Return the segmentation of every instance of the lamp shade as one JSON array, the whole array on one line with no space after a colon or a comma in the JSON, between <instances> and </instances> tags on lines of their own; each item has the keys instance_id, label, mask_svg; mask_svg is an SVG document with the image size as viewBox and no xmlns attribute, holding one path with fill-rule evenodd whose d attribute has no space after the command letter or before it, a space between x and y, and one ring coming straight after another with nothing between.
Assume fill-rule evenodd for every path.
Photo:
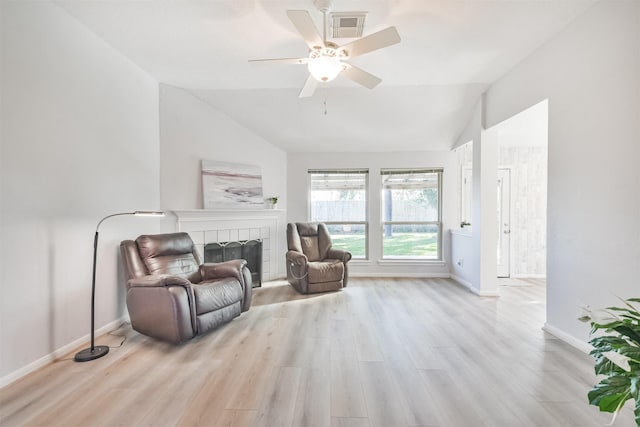
<instances>
[{"instance_id":1,"label":"lamp shade","mask_svg":"<svg viewBox=\"0 0 640 427\"><path fill-rule=\"evenodd\" d=\"M318 56L318 57L310 59L308 63L308 69L311 75L317 80L321 82L327 82L336 78L339 73L343 70L343 65L339 59L335 57L323 56Z\"/></svg>"},{"instance_id":2,"label":"lamp shade","mask_svg":"<svg viewBox=\"0 0 640 427\"><path fill-rule=\"evenodd\" d=\"M132 215L141 216L165 216L165 213L162 211L136 211L132 213L134 214Z\"/></svg>"}]
</instances>

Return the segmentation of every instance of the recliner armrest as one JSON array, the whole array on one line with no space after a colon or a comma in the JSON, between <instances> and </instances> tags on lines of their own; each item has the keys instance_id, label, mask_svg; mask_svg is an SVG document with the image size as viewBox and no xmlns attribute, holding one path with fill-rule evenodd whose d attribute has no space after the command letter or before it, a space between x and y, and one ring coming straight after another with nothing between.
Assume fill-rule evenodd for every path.
<instances>
[{"instance_id":1,"label":"recliner armrest","mask_svg":"<svg viewBox=\"0 0 640 427\"><path fill-rule=\"evenodd\" d=\"M336 259L340 260L344 263L347 263L352 257L351 253L347 251L339 249L336 249L330 248L327 253L327 254L326 258L331 259Z\"/></svg>"},{"instance_id":2,"label":"recliner armrest","mask_svg":"<svg viewBox=\"0 0 640 427\"><path fill-rule=\"evenodd\" d=\"M309 262L307 256L302 253L295 251L289 250L286 254L286 260L289 262L293 262L294 264L301 265L305 265Z\"/></svg>"},{"instance_id":3,"label":"recliner armrest","mask_svg":"<svg viewBox=\"0 0 640 427\"><path fill-rule=\"evenodd\" d=\"M236 279L240 284L243 290L244 296L242 302L242 312L247 311L250 307L252 296L252 277L245 259L237 259L218 263L206 263L199 266L199 274L203 282L206 281L231 277Z\"/></svg>"},{"instance_id":4,"label":"recliner armrest","mask_svg":"<svg viewBox=\"0 0 640 427\"><path fill-rule=\"evenodd\" d=\"M199 271L203 281L229 277L235 277L240 283L244 284L242 269L248 263L243 259L237 259L218 263L207 263L200 265Z\"/></svg>"},{"instance_id":5,"label":"recliner armrest","mask_svg":"<svg viewBox=\"0 0 640 427\"><path fill-rule=\"evenodd\" d=\"M171 275L151 275L143 277L129 279L127 283L127 288L140 287L155 287L178 286L182 286L186 287L191 286L192 283L187 279L183 277L179 276Z\"/></svg>"}]
</instances>

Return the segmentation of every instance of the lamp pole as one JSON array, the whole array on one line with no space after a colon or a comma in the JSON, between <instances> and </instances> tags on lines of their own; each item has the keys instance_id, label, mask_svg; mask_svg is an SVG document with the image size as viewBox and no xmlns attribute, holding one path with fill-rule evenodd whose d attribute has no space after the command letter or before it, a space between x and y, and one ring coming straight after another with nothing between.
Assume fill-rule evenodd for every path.
<instances>
[{"instance_id":1,"label":"lamp pole","mask_svg":"<svg viewBox=\"0 0 640 427\"><path fill-rule=\"evenodd\" d=\"M95 291L96 275L97 251L100 225L107 219L116 216L130 215L141 216L164 216L164 212L158 211L135 211L133 212L118 213L109 215L101 219L97 225L94 237L93 254L93 263L91 301L91 338L90 347L82 350L75 354L74 360L77 362L84 362L94 360L104 356L109 352L109 346L95 346L94 338L95 336Z\"/></svg>"}]
</instances>

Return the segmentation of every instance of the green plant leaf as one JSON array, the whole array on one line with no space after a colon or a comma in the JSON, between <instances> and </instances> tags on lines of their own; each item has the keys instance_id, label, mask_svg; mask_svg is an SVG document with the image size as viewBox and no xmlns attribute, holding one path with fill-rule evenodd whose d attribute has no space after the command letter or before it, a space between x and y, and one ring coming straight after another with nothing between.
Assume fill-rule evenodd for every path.
<instances>
[{"instance_id":1,"label":"green plant leaf","mask_svg":"<svg viewBox=\"0 0 640 427\"><path fill-rule=\"evenodd\" d=\"M599 407L600 411L614 413L623 405L625 401L631 398L631 382L629 378L623 375L614 375L604 379L594 386L592 390L588 394L589 403Z\"/></svg>"},{"instance_id":2,"label":"green plant leaf","mask_svg":"<svg viewBox=\"0 0 640 427\"><path fill-rule=\"evenodd\" d=\"M626 371L611 360L603 354L600 353L594 356L595 361L594 366L594 370L596 375L606 375L608 376L618 374L625 375Z\"/></svg>"},{"instance_id":3,"label":"green plant leaf","mask_svg":"<svg viewBox=\"0 0 640 427\"><path fill-rule=\"evenodd\" d=\"M622 319L618 320L610 323L599 323L592 321L591 326L592 324L591 334L595 333L598 330L603 329L607 332L609 332L613 330L617 327L625 325Z\"/></svg>"},{"instance_id":4,"label":"green plant leaf","mask_svg":"<svg viewBox=\"0 0 640 427\"><path fill-rule=\"evenodd\" d=\"M617 352L629 358L634 362L637 364L640 363L640 347L639 347L632 345L625 345L617 349Z\"/></svg>"},{"instance_id":5,"label":"green plant leaf","mask_svg":"<svg viewBox=\"0 0 640 427\"><path fill-rule=\"evenodd\" d=\"M629 308L621 307L607 307L607 310L609 310L621 312L626 312L638 314L638 312L635 308L635 307L629 305Z\"/></svg>"},{"instance_id":6,"label":"green plant leaf","mask_svg":"<svg viewBox=\"0 0 640 427\"><path fill-rule=\"evenodd\" d=\"M621 320L620 319L619 316L614 312L607 308L608 309L595 309L590 311L589 314L592 320L595 324L604 326L611 325Z\"/></svg>"},{"instance_id":7,"label":"green plant leaf","mask_svg":"<svg viewBox=\"0 0 640 427\"><path fill-rule=\"evenodd\" d=\"M594 359L594 370L597 375L607 375L588 394L590 404L598 406L601 411L617 414L628 399L635 400L634 411L636 425L640 427L640 309L638 305L640 298L633 298L626 300L620 299L624 305L620 307L609 307L605 309L589 310L589 314L581 318L582 322L590 317L592 335L601 330L605 334L589 340L594 349L589 353Z\"/></svg>"},{"instance_id":8,"label":"green plant leaf","mask_svg":"<svg viewBox=\"0 0 640 427\"><path fill-rule=\"evenodd\" d=\"M622 298L618 297L627 307L632 310L636 310L636 306L635 308L631 303L632 302L639 302L637 301L633 301L636 300L632 298L632 299L623 300Z\"/></svg>"},{"instance_id":9,"label":"green plant leaf","mask_svg":"<svg viewBox=\"0 0 640 427\"><path fill-rule=\"evenodd\" d=\"M640 320L640 313L636 311L629 310L620 308L617 309L619 310L614 310L614 307L610 307L612 308L608 308L612 311L618 311L618 316L625 320L632 322Z\"/></svg>"},{"instance_id":10,"label":"green plant leaf","mask_svg":"<svg viewBox=\"0 0 640 427\"><path fill-rule=\"evenodd\" d=\"M636 326L635 327L622 324L622 325L612 328L621 335L628 337L629 340L633 341L636 345L640 346L640 327Z\"/></svg>"},{"instance_id":11,"label":"green plant leaf","mask_svg":"<svg viewBox=\"0 0 640 427\"><path fill-rule=\"evenodd\" d=\"M635 377L631 378L630 383L630 391L631 395L635 401L635 405L634 410L636 424L640 427L640 377Z\"/></svg>"},{"instance_id":12,"label":"green plant leaf","mask_svg":"<svg viewBox=\"0 0 640 427\"><path fill-rule=\"evenodd\" d=\"M598 352L611 351L626 346L628 346L628 342L624 339L620 337L616 336L602 336L591 339L589 342L594 348L591 353Z\"/></svg>"}]
</instances>

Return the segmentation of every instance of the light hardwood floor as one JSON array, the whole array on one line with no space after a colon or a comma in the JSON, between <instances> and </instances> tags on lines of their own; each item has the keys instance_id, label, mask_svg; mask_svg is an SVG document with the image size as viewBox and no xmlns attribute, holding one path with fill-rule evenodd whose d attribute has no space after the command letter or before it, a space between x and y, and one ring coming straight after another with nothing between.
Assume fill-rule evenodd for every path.
<instances>
[{"instance_id":1,"label":"light hardwood floor","mask_svg":"<svg viewBox=\"0 0 640 427\"><path fill-rule=\"evenodd\" d=\"M342 292L301 296L284 282L272 282L255 291L252 309L217 330L179 346L162 343L133 332L128 325L116 332L128 336L125 344L99 360L77 364L69 356L0 390L0 426L291 426L361 427L370 426L604 426L611 418L586 403L586 393L595 382L591 358L540 330L545 320L545 286L536 282L500 287L501 298L479 298L448 279L382 279L354 278ZM630 411L626 411L618 418L617 426L634 426ZM118 337L102 336L98 344L118 345Z\"/></svg>"}]
</instances>

